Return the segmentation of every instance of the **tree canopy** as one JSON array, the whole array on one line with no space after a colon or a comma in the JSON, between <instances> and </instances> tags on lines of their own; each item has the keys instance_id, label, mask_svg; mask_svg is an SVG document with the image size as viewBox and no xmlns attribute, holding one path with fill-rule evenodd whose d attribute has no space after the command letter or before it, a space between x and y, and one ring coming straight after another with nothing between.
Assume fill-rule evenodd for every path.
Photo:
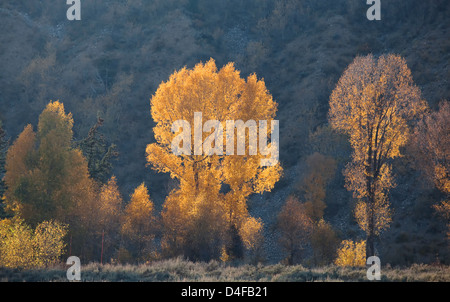
<instances>
[{"instance_id":1,"label":"tree canopy","mask_svg":"<svg viewBox=\"0 0 450 302\"><path fill-rule=\"evenodd\" d=\"M395 184L389 159L401 156L400 148L406 144L411 132L410 125L412 121L425 111L426 104L421 97L420 89L413 82L411 72L407 66L405 59L397 55L389 54L376 58L372 55L355 58L342 75L330 98L329 121L332 127L347 134L351 145L353 149L352 160L347 166L344 172L348 189L354 192L354 196L360 200L354 212L359 225L367 234L367 257L374 255L374 239L382 230L387 228L392 219L389 207L388 192Z\"/></svg>"},{"instance_id":2,"label":"tree canopy","mask_svg":"<svg viewBox=\"0 0 450 302\"><path fill-rule=\"evenodd\" d=\"M250 154L249 130L238 139L239 133L237 127L232 129L234 136L234 141L227 140L224 134L211 127L201 134L201 142L209 142L208 137L212 136L218 138L213 147L218 151L211 155L204 150L198 151L196 144L189 144L190 154L175 155L172 151L172 142L179 133L180 129L171 129L174 123L181 120L186 121L188 125L194 125L196 113L201 113L204 121L217 121L215 128L225 129L227 120L256 121L266 120L268 124L275 118L277 105L268 91L263 80L258 80L255 74L250 75L246 80L240 77L240 73L231 62L218 70L213 59L205 63L199 63L192 69L184 68L173 73L167 82L162 82L151 100L151 113L156 125L153 130L157 142L146 146L147 161L157 171L168 173L179 182L179 187L171 192L165 203L165 211L169 212L174 207L178 208L180 218L188 222L199 213L203 202L209 203L230 228L241 229L249 215L246 204L246 200L250 194L270 191L281 176L281 167L279 163L271 166L261 166L259 162L269 156L258 151L254 156ZM245 138L245 155L237 155L238 141ZM222 137L225 143L221 145L217 143ZM188 137L194 139L194 132ZM234 152L230 156L230 147Z\"/></svg>"}]
</instances>

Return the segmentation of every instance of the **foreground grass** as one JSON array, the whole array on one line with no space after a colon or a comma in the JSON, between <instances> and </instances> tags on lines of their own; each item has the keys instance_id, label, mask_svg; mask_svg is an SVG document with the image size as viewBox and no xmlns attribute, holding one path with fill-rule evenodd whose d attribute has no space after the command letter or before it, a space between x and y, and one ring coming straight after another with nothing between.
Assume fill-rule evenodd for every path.
<instances>
[{"instance_id":1,"label":"foreground grass","mask_svg":"<svg viewBox=\"0 0 450 302\"><path fill-rule=\"evenodd\" d=\"M172 282L184 281L205 282L245 282L250 281L263 282L308 282L317 281L321 282L360 281L367 281L365 268L343 268L335 266L329 266L317 268L306 268L300 265L288 266L280 264L270 265L251 265L231 266L214 261L207 263L195 263L179 259L173 259L143 265L116 265L92 263L82 266L81 271L82 282ZM416 264L406 268L397 268L381 267L382 281L405 282L430 282L435 281L450 282L450 266L436 266ZM66 269L62 267L49 269L31 270L10 269L0 268L0 281L7 282L20 282L24 281L31 282L66 282Z\"/></svg>"}]
</instances>

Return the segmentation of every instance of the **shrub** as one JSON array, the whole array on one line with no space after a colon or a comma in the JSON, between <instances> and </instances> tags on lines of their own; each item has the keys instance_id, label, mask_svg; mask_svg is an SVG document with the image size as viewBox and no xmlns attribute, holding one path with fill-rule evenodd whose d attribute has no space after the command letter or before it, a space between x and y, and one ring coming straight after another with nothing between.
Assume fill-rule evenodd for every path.
<instances>
[{"instance_id":1,"label":"shrub","mask_svg":"<svg viewBox=\"0 0 450 302\"><path fill-rule=\"evenodd\" d=\"M351 240L343 240L341 246L337 252L337 257L334 263L339 266L345 267L349 266L352 267L365 266L365 259L366 241L362 240L358 242L354 242Z\"/></svg>"},{"instance_id":2,"label":"shrub","mask_svg":"<svg viewBox=\"0 0 450 302\"><path fill-rule=\"evenodd\" d=\"M241 237L244 245L247 249L255 253L261 246L263 239L262 228L263 230L263 223L261 219L257 219L253 217L248 217L244 222L242 226L239 231Z\"/></svg>"},{"instance_id":3,"label":"shrub","mask_svg":"<svg viewBox=\"0 0 450 302\"><path fill-rule=\"evenodd\" d=\"M278 215L277 220L278 218L277 226L280 232L281 232L280 243L283 248L288 254L287 259L288 264L291 265L295 263L309 242L313 227L313 223L306 213L304 204L300 203L297 198L293 196L289 196L285 204Z\"/></svg>"},{"instance_id":4,"label":"shrub","mask_svg":"<svg viewBox=\"0 0 450 302\"><path fill-rule=\"evenodd\" d=\"M24 268L29 268L33 267L33 260L32 230L20 220L15 220L5 219L0 222L0 267L15 268L19 267Z\"/></svg>"},{"instance_id":5,"label":"shrub","mask_svg":"<svg viewBox=\"0 0 450 302\"><path fill-rule=\"evenodd\" d=\"M37 266L48 266L57 263L61 255L63 254L65 246L63 239L67 232L67 226L59 223L55 221L44 221L38 225L34 231L34 235L32 239L35 264Z\"/></svg>"},{"instance_id":6,"label":"shrub","mask_svg":"<svg viewBox=\"0 0 450 302\"><path fill-rule=\"evenodd\" d=\"M335 257L337 248L339 243L339 240L336 233L330 224L321 219L314 227L311 237L311 244L313 249L313 253L314 261L317 265L322 265L327 264L332 262Z\"/></svg>"},{"instance_id":7,"label":"shrub","mask_svg":"<svg viewBox=\"0 0 450 302\"><path fill-rule=\"evenodd\" d=\"M0 222L0 267L13 268L23 268L28 269L48 266L56 263L64 251L65 246L63 239L67 232L67 227L55 221L45 221L39 224L34 231L19 218L13 219L5 219Z\"/></svg>"}]
</instances>

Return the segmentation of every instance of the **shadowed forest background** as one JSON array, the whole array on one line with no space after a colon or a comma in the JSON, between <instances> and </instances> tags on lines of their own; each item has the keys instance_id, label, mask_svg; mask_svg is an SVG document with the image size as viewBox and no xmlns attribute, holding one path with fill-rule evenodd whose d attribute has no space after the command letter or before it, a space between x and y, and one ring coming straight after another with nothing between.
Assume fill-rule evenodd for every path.
<instances>
[{"instance_id":1,"label":"shadowed forest background","mask_svg":"<svg viewBox=\"0 0 450 302\"><path fill-rule=\"evenodd\" d=\"M328 117L330 96L342 74L357 56L397 54L405 59L414 80L432 111L438 111L441 100L450 100L450 2L443 0L382 1L382 21L367 21L365 1L253 0L210 1L206 0L156 1L133 0L125 1L82 1L82 21L67 22L65 1L4 1L0 5L0 119L11 145L28 124L37 125L39 117L51 100L63 102L66 113L72 113L74 143L82 145L100 116L102 122L97 130L104 136L105 155L109 146L114 145L108 159L112 165L98 180L107 184L112 175L125 205L143 182L154 205L153 212L157 220L166 197L177 184L167 174L155 172L146 163L146 146L155 142L153 130L155 124L150 113L150 100L162 82L167 81L174 71L214 59L218 69L232 61L243 79L255 72L259 80L263 78L268 90L278 104L276 119L280 121L280 162L284 174L269 193L251 195L247 203L249 213L264 223L262 247L254 258L269 263L284 262L287 256L280 242L280 228L277 221L282 208L293 196L302 203L318 197L324 204L322 216L328 224L322 229L332 228L337 242L347 239L356 240L365 238L353 215L355 200L346 188L342 171L350 160L352 151L346 136L333 131L328 124ZM382 262L394 265L409 265L413 263L450 263L446 223L432 208L447 196L427 179L418 167L412 146L406 145L392 167L397 186L389 192L393 214L391 227L381 234L377 248ZM292 262L312 265L335 256L317 255L309 240ZM158 232L152 237L157 247L161 238ZM110 252L111 258L117 258L117 254Z\"/></svg>"}]
</instances>

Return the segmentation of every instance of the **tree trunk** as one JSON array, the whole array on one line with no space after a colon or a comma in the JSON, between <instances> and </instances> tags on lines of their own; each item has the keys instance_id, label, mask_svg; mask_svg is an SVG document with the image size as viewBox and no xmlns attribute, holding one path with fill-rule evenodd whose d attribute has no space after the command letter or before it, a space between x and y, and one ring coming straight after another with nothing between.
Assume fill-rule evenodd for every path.
<instances>
[{"instance_id":1,"label":"tree trunk","mask_svg":"<svg viewBox=\"0 0 450 302\"><path fill-rule=\"evenodd\" d=\"M374 219L375 193L374 189L375 177L375 170L373 166L375 162L375 157L373 153L371 141L369 143L368 158L366 168L366 188L368 196L367 201L366 210L367 220L368 224L366 234L367 232L366 249L366 259L374 255L374 246L375 228ZM372 135L370 131L369 136L371 139Z\"/></svg>"},{"instance_id":2,"label":"tree trunk","mask_svg":"<svg viewBox=\"0 0 450 302\"><path fill-rule=\"evenodd\" d=\"M194 161L193 166L194 181L195 189L195 195L197 196L199 188L198 179L198 170L197 163L198 162Z\"/></svg>"},{"instance_id":3,"label":"tree trunk","mask_svg":"<svg viewBox=\"0 0 450 302\"><path fill-rule=\"evenodd\" d=\"M375 237L375 233L374 212L375 196L373 188L373 180L371 176L367 176L367 183L368 197L366 210L367 212L368 227L367 231L366 250L366 259L372 256L375 256L374 243Z\"/></svg>"}]
</instances>

